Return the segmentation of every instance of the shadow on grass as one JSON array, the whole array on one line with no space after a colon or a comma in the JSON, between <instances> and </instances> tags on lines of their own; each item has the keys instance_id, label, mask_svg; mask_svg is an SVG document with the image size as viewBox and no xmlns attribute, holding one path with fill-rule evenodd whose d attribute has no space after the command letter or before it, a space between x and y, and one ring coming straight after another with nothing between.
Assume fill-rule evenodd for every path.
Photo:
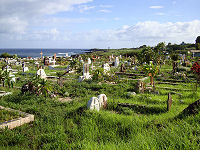
<instances>
[{"instance_id":1,"label":"shadow on grass","mask_svg":"<svg viewBox=\"0 0 200 150\"><path fill-rule=\"evenodd\" d=\"M166 108L158 107L152 107L143 105L133 104L119 103L117 106L112 104L110 104L114 106L109 106L109 109L113 110L119 113L126 114L130 115L132 111L132 113L135 112L133 113L143 114L150 115L157 114L166 113L167 111L167 109Z\"/></svg>"},{"instance_id":2,"label":"shadow on grass","mask_svg":"<svg viewBox=\"0 0 200 150\"><path fill-rule=\"evenodd\" d=\"M183 119L188 116L197 115L199 113L200 109L200 99L191 104L187 107L176 117L174 118L177 119Z\"/></svg>"}]
</instances>

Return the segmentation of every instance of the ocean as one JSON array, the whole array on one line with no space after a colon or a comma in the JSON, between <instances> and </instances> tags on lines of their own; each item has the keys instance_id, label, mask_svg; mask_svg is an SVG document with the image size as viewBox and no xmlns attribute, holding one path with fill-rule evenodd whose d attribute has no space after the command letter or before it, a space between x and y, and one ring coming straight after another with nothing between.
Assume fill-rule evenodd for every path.
<instances>
[{"instance_id":1,"label":"ocean","mask_svg":"<svg viewBox=\"0 0 200 150\"><path fill-rule=\"evenodd\" d=\"M42 50L43 56L52 56L56 53L57 56L65 56L65 55L67 52L69 56L77 54L82 54L89 51L89 49L0 49L0 54L4 53L8 53L12 55L17 54L17 56L22 57L33 57L33 58L37 57L41 57L40 52L41 54L41 50Z\"/></svg>"}]
</instances>

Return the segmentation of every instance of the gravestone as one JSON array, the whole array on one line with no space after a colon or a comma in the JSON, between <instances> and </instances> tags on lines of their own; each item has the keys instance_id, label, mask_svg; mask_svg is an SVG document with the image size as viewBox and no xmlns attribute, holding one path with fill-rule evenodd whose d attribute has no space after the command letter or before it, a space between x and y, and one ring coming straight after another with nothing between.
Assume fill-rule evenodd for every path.
<instances>
[{"instance_id":1,"label":"gravestone","mask_svg":"<svg viewBox=\"0 0 200 150\"><path fill-rule=\"evenodd\" d=\"M117 57L116 56L114 66L117 67L119 66L119 58Z\"/></svg>"},{"instance_id":2,"label":"gravestone","mask_svg":"<svg viewBox=\"0 0 200 150\"><path fill-rule=\"evenodd\" d=\"M89 76L89 64L84 64L83 67L83 76Z\"/></svg>"},{"instance_id":3,"label":"gravestone","mask_svg":"<svg viewBox=\"0 0 200 150\"><path fill-rule=\"evenodd\" d=\"M47 79L45 78L47 77L45 72L44 69L40 68L37 72L36 74L38 74L36 75L43 79Z\"/></svg>"},{"instance_id":4,"label":"gravestone","mask_svg":"<svg viewBox=\"0 0 200 150\"><path fill-rule=\"evenodd\" d=\"M59 77L59 80L58 78L57 82L60 87L63 87L63 77Z\"/></svg>"},{"instance_id":5,"label":"gravestone","mask_svg":"<svg viewBox=\"0 0 200 150\"><path fill-rule=\"evenodd\" d=\"M90 58L88 58L88 64L91 64L92 63Z\"/></svg>"},{"instance_id":6,"label":"gravestone","mask_svg":"<svg viewBox=\"0 0 200 150\"><path fill-rule=\"evenodd\" d=\"M83 64L83 76L80 76L79 78L79 82L81 82L86 79L87 81L87 79L91 79L91 75L89 73L89 64Z\"/></svg>"},{"instance_id":7,"label":"gravestone","mask_svg":"<svg viewBox=\"0 0 200 150\"><path fill-rule=\"evenodd\" d=\"M28 67L23 67L23 72L25 72L29 71Z\"/></svg>"},{"instance_id":8,"label":"gravestone","mask_svg":"<svg viewBox=\"0 0 200 150\"><path fill-rule=\"evenodd\" d=\"M125 72L126 68L124 64L122 64L121 67L120 72Z\"/></svg>"},{"instance_id":9,"label":"gravestone","mask_svg":"<svg viewBox=\"0 0 200 150\"><path fill-rule=\"evenodd\" d=\"M171 109L172 101L171 93L168 94L167 107L167 111L169 111Z\"/></svg>"},{"instance_id":10,"label":"gravestone","mask_svg":"<svg viewBox=\"0 0 200 150\"><path fill-rule=\"evenodd\" d=\"M105 94L101 94L98 96L99 104L100 102L100 107L106 108L107 106L107 96Z\"/></svg>"},{"instance_id":11,"label":"gravestone","mask_svg":"<svg viewBox=\"0 0 200 150\"><path fill-rule=\"evenodd\" d=\"M145 87L145 83L143 81L139 80L137 86L138 92L140 93L144 93Z\"/></svg>"},{"instance_id":12,"label":"gravestone","mask_svg":"<svg viewBox=\"0 0 200 150\"><path fill-rule=\"evenodd\" d=\"M106 72L110 71L110 65L107 63L103 65L104 73L108 73Z\"/></svg>"},{"instance_id":13,"label":"gravestone","mask_svg":"<svg viewBox=\"0 0 200 150\"><path fill-rule=\"evenodd\" d=\"M87 106L87 108L91 110L95 110L99 111L100 110L100 106L99 99L97 97L93 97L88 101Z\"/></svg>"}]
</instances>

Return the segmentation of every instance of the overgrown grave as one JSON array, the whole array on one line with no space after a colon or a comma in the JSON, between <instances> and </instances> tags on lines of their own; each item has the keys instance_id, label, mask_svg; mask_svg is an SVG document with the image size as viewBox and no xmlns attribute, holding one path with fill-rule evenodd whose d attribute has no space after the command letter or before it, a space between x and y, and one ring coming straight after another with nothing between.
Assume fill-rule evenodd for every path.
<instances>
[{"instance_id":1,"label":"overgrown grave","mask_svg":"<svg viewBox=\"0 0 200 150\"><path fill-rule=\"evenodd\" d=\"M9 117L12 118L12 116L14 116L14 119L9 120L5 119L4 120L6 121L0 122L0 128L2 129L9 128L7 129L12 129L20 126L24 124L29 123L33 121L34 121L34 115L33 115L19 111L20 110L15 110L10 108L6 108L2 106L0 106L0 112L3 111L6 113L10 113L10 115L13 115L11 116ZM15 118L16 116L18 118Z\"/></svg>"}]
</instances>

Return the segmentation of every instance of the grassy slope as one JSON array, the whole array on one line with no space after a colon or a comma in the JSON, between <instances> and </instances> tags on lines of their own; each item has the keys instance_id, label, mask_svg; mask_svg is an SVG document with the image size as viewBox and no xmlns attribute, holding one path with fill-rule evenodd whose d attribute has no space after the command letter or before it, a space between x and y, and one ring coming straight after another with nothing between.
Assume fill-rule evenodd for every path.
<instances>
[{"instance_id":1,"label":"grassy slope","mask_svg":"<svg viewBox=\"0 0 200 150\"><path fill-rule=\"evenodd\" d=\"M139 94L133 98L128 98L123 94L131 89L131 84L109 85L102 85L98 86L94 84L89 84L84 82L82 83L66 83L69 92L75 99L75 101L70 103L61 103L51 99L45 99L44 97L28 96L22 96L15 92L14 95L1 98L0 105L21 110L35 115L36 120L32 123L12 130L6 130L0 133L0 143L1 147L12 149L22 148L27 149L65 149L69 148L82 149L175 149L200 149L198 144L200 139L199 133L200 129L199 125L200 113L197 116L185 118L181 120L172 119L176 116L190 103L198 99L199 94L194 94L191 92L182 92L185 94L181 97L174 95L172 96L174 101L173 106L170 112L166 112L166 102L168 90L160 90L160 95ZM91 112L86 109L86 104L90 97L95 96L101 93L104 93L108 95L109 104L109 110L98 112ZM143 105L147 107L146 109L118 108L112 102L125 102ZM180 103L179 99L183 100L183 103Z\"/></svg>"},{"instance_id":2,"label":"grassy slope","mask_svg":"<svg viewBox=\"0 0 200 150\"><path fill-rule=\"evenodd\" d=\"M11 89L1 88L3 90L15 92L13 95L0 98L0 105L20 110L35 115L35 121L12 130L8 130L0 131L0 148L3 149L84 149L195 149L199 149L200 135L200 114L195 116L191 116L181 119L174 119L179 113L191 103L199 99L200 95L199 92L187 91L187 92L180 90L175 92L183 94L180 96L176 94L172 95L173 101L172 109L168 112L166 110L166 105L167 95L171 90L157 89L160 93L159 95L147 94L138 94L134 97L127 97L125 92L134 91L135 83L131 81L126 82L115 85L110 85L106 84L98 85L95 83L79 83L72 81L65 81L65 88L74 100L72 103L61 103L55 100L38 96L30 95L20 95L20 91ZM92 112L86 109L87 101L93 96L97 96L102 93L105 93L108 97L108 110L103 110L99 112ZM194 89L194 85L186 82L187 86L181 85L170 85L164 84L156 85L156 87L168 87L184 89ZM116 103L129 103L136 104L138 105L131 108L117 107ZM165 70L170 71L173 67L166 65L162 67L161 73ZM122 52L112 50L107 54L109 55L114 52L118 55ZM23 76L22 79L27 78L31 78L31 76ZM20 81L17 85L19 86L24 83ZM47 71L47 73L56 72L54 71ZM145 106L145 108L139 106Z\"/></svg>"}]
</instances>

